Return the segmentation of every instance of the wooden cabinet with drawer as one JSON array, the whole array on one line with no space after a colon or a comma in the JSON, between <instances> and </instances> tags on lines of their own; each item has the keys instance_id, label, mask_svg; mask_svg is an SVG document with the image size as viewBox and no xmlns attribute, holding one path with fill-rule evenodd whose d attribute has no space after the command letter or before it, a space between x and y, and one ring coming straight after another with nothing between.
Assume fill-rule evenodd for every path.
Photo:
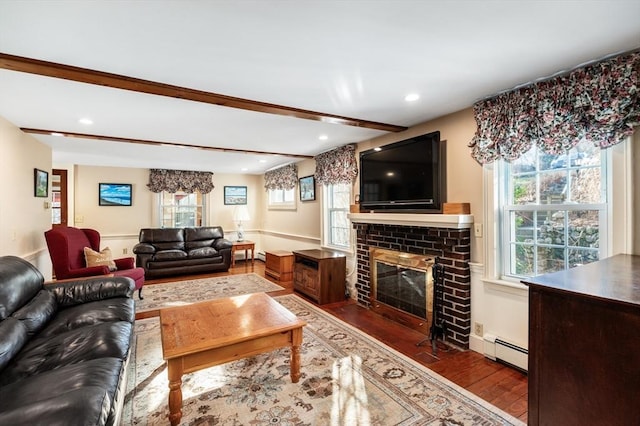
<instances>
[{"instance_id":1,"label":"wooden cabinet with drawer","mask_svg":"<svg viewBox=\"0 0 640 426\"><path fill-rule=\"evenodd\" d=\"M346 257L340 253L328 250L302 250L298 251L294 251L294 289L312 299L319 304L333 303L344 300L345 296L346 266Z\"/></svg>"}]
</instances>

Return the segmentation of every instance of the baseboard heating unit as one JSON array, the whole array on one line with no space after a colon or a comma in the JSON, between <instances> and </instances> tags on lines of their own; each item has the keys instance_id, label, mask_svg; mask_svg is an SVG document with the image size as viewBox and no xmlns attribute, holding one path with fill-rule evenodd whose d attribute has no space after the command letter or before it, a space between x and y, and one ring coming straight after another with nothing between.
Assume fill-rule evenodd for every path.
<instances>
[{"instance_id":1,"label":"baseboard heating unit","mask_svg":"<svg viewBox=\"0 0 640 426\"><path fill-rule=\"evenodd\" d=\"M522 347L491 334L485 334L483 338L484 340L484 353L487 358L510 365L523 371L528 371L528 350Z\"/></svg>"}]
</instances>

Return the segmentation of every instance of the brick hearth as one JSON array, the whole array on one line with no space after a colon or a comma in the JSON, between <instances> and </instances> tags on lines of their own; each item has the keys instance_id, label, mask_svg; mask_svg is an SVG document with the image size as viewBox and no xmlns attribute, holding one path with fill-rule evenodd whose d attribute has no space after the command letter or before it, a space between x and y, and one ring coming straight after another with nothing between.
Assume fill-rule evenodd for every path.
<instances>
[{"instance_id":1,"label":"brick hearth","mask_svg":"<svg viewBox=\"0 0 640 426\"><path fill-rule=\"evenodd\" d=\"M353 226L357 233L357 279L356 286L358 303L366 307L370 307L370 271L369 248L376 247L416 254L436 256L445 267L444 293L445 317L447 324L447 341L452 344L468 350L471 322L470 271L470 229L398 225L394 224L362 223L354 221Z\"/></svg>"}]
</instances>

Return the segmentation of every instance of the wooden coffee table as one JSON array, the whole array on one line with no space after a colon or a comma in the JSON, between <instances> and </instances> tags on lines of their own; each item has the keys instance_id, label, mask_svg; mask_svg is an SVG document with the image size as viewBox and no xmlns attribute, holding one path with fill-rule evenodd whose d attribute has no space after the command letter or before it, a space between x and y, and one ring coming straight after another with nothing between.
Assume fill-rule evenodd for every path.
<instances>
[{"instance_id":1,"label":"wooden coffee table","mask_svg":"<svg viewBox=\"0 0 640 426\"><path fill-rule=\"evenodd\" d=\"M280 348L291 346L290 376L293 383L297 383L300 377L300 347L303 335L302 328L307 324L263 292L253 294L197 303L188 305L161 309L160 314L163 357L167 362L169 383L169 419L172 425L178 425L182 416L182 375L209 367Z\"/></svg>"}]
</instances>

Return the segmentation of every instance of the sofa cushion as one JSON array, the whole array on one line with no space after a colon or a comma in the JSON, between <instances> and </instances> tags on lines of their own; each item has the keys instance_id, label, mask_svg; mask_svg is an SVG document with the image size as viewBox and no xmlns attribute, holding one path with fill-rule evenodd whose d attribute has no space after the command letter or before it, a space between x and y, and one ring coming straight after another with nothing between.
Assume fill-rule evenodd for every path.
<instances>
[{"instance_id":1,"label":"sofa cushion","mask_svg":"<svg viewBox=\"0 0 640 426\"><path fill-rule=\"evenodd\" d=\"M102 358L51 370L6 386L0 389L1 394L11 395L11 398L0 398L0 425L34 425L38 424L57 425L90 425L105 424L112 407L113 400L118 388L118 382L123 371L123 361L116 358Z\"/></svg>"},{"instance_id":2,"label":"sofa cushion","mask_svg":"<svg viewBox=\"0 0 640 426\"><path fill-rule=\"evenodd\" d=\"M132 324L127 321L101 323L76 329L53 336L37 337L28 342L6 367L0 379L0 386L41 373L92 359L111 357L125 360L128 355L133 337Z\"/></svg>"},{"instance_id":3,"label":"sofa cushion","mask_svg":"<svg viewBox=\"0 0 640 426\"><path fill-rule=\"evenodd\" d=\"M206 247L210 247L216 239L225 237L221 227L216 226L214 227L193 227L185 228L184 232L185 236L185 247L187 251L197 248Z\"/></svg>"},{"instance_id":4,"label":"sofa cushion","mask_svg":"<svg viewBox=\"0 0 640 426\"><path fill-rule=\"evenodd\" d=\"M104 322L125 321L133 323L135 316L135 303L133 299L129 298L113 298L81 304L59 311L57 315L52 320L37 336L39 338L56 335L83 327Z\"/></svg>"},{"instance_id":5,"label":"sofa cushion","mask_svg":"<svg viewBox=\"0 0 640 426\"><path fill-rule=\"evenodd\" d=\"M188 253L188 257L196 259L197 258L207 258L216 256L218 253L214 248L210 247L201 247L203 248L198 248L190 250Z\"/></svg>"},{"instance_id":6,"label":"sofa cushion","mask_svg":"<svg viewBox=\"0 0 640 426\"><path fill-rule=\"evenodd\" d=\"M185 268L185 271L188 271L188 268L192 266L224 264L224 257L218 254L218 255L212 257L200 258L186 258L182 260L176 261L150 262L147 264L148 270L158 270L170 268Z\"/></svg>"},{"instance_id":7,"label":"sofa cushion","mask_svg":"<svg viewBox=\"0 0 640 426\"><path fill-rule=\"evenodd\" d=\"M42 288L44 277L34 266L20 258L15 256L4 256L0 271L0 304L0 320L5 319L18 309L24 305L36 295Z\"/></svg>"},{"instance_id":8,"label":"sofa cushion","mask_svg":"<svg viewBox=\"0 0 640 426\"><path fill-rule=\"evenodd\" d=\"M12 317L10 317L0 322L0 370L1 372L4 368L25 345L28 339L28 331L25 325L20 321Z\"/></svg>"},{"instance_id":9,"label":"sofa cushion","mask_svg":"<svg viewBox=\"0 0 640 426\"><path fill-rule=\"evenodd\" d=\"M156 253L153 257L153 261L165 261L178 260L187 258L187 253L182 250L161 250Z\"/></svg>"},{"instance_id":10,"label":"sofa cushion","mask_svg":"<svg viewBox=\"0 0 640 426\"><path fill-rule=\"evenodd\" d=\"M108 267L109 271L115 271L117 268L115 263L113 259L112 253L109 247L106 247L102 250L98 252L94 250L89 247L84 247L84 253L86 265L87 267L100 266L104 265Z\"/></svg>"},{"instance_id":11,"label":"sofa cushion","mask_svg":"<svg viewBox=\"0 0 640 426\"><path fill-rule=\"evenodd\" d=\"M37 333L48 324L50 320L54 317L57 311L57 303L54 295L50 292L46 290L41 290L32 300L13 314L12 317L13 317L21 321L27 328L29 337L31 337Z\"/></svg>"},{"instance_id":12,"label":"sofa cushion","mask_svg":"<svg viewBox=\"0 0 640 426\"><path fill-rule=\"evenodd\" d=\"M151 244L155 246L157 250L179 249L178 250L184 249L184 233L183 228L146 228L141 230L139 236L139 242Z\"/></svg>"}]
</instances>

